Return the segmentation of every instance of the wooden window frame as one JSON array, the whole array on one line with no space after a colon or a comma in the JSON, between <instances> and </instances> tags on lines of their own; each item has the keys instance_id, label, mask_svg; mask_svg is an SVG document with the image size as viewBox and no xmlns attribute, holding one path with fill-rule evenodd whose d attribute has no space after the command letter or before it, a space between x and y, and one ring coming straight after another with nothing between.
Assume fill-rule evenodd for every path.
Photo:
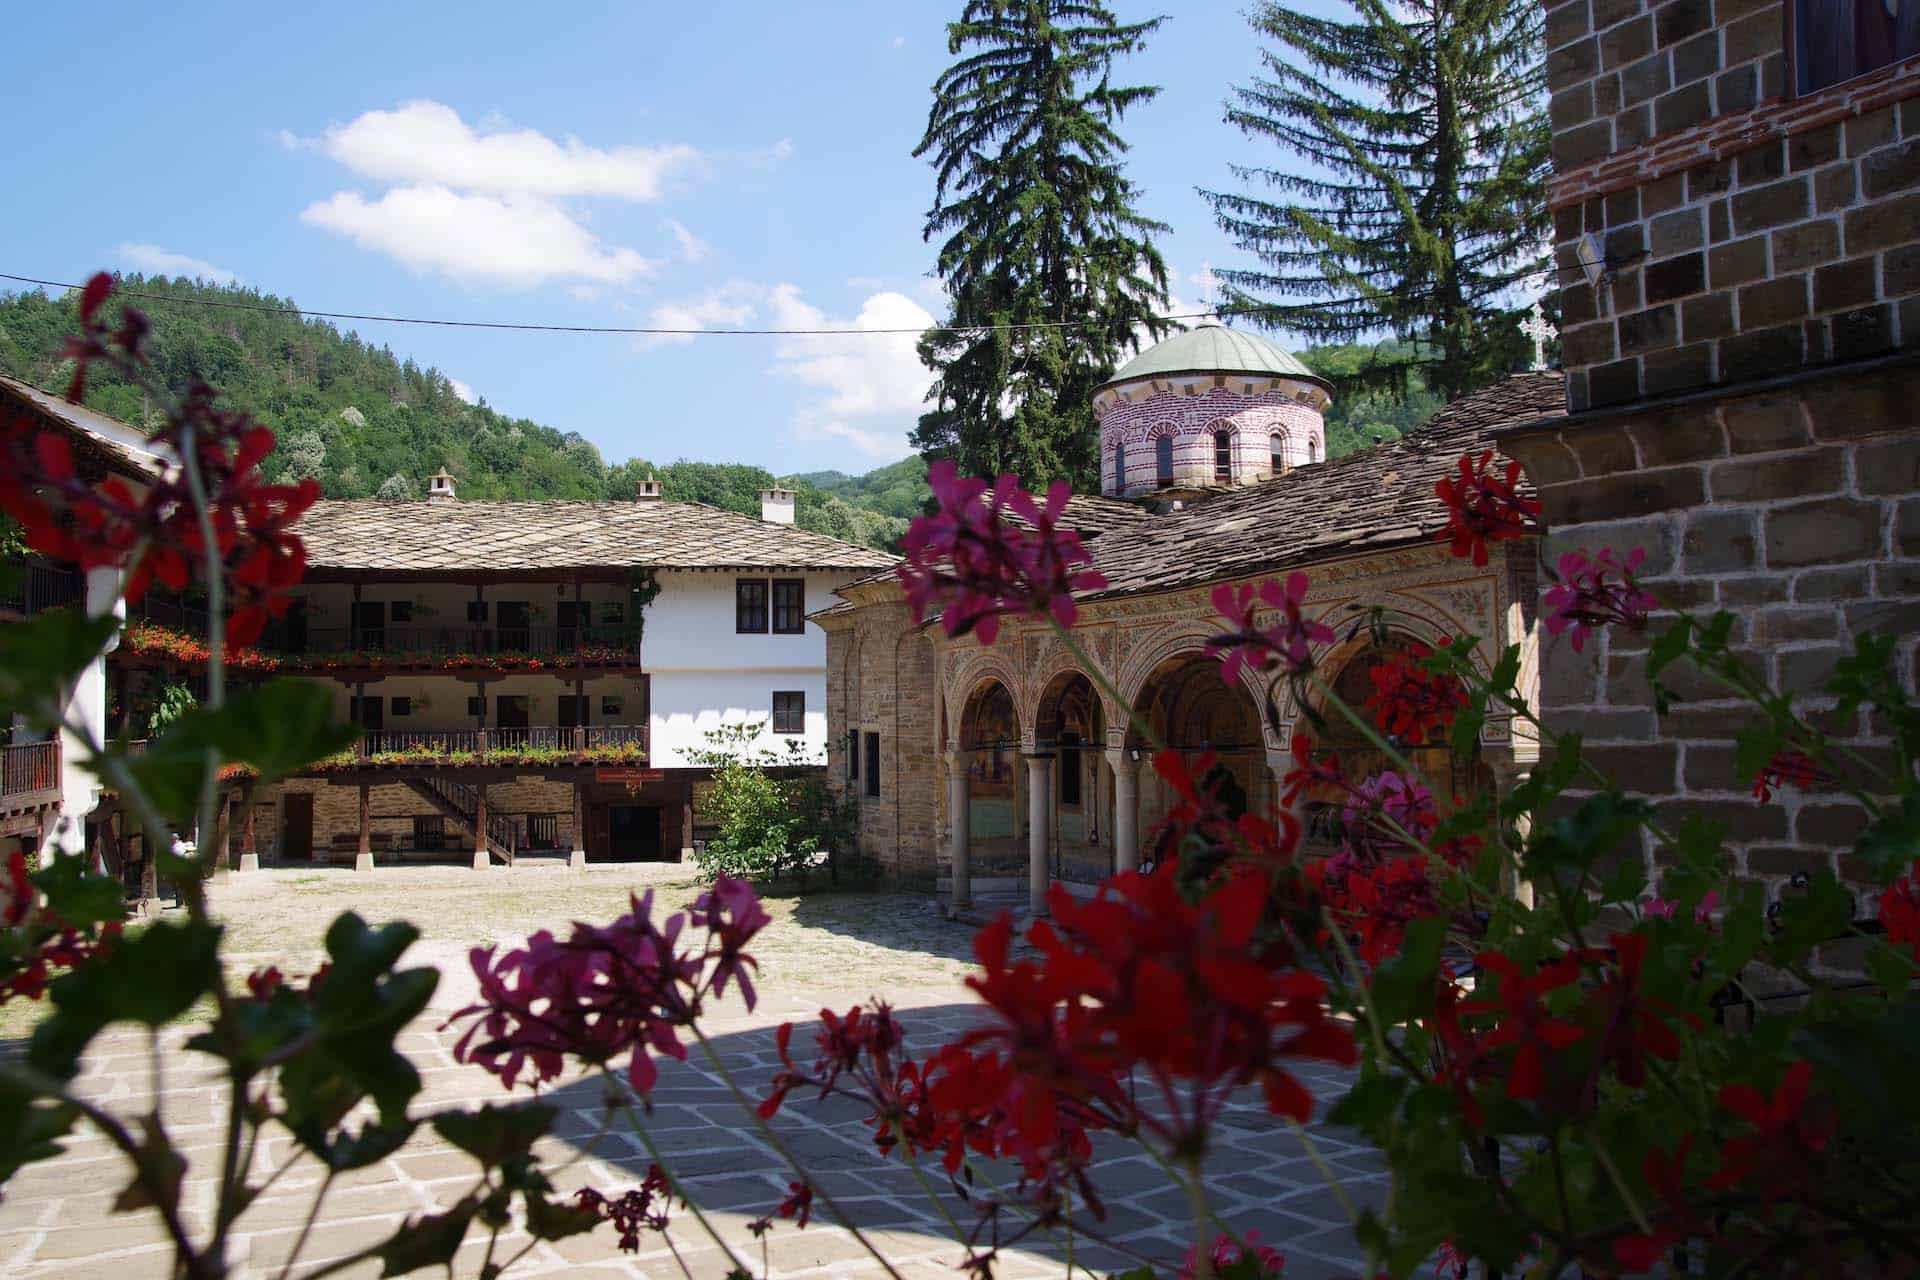
<instances>
[{"instance_id":1,"label":"wooden window frame","mask_svg":"<svg viewBox=\"0 0 1920 1280\"><path fill-rule=\"evenodd\" d=\"M1231 482L1233 473L1233 446L1232 431L1219 428L1212 433L1214 457L1214 477L1217 482Z\"/></svg>"},{"instance_id":2,"label":"wooden window frame","mask_svg":"<svg viewBox=\"0 0 1920 1280\"><path fill-rule=\"evenodd\" d=\"M1783 5L1783 34L1785 97L1790 100L1814 97L1841 89L1920 53L1919 48L1902 55L1894 47L1885 60L1871 67L1859 68L1857 46L1855 56L1855 69L1827 83L1803 88L1801 82L1803 73L1808 69L1799 49L1801 8L1815 0L1787 0ZM1857 28L1859 10L1864 4L1878 3L1882 0L1852 0L1847 9Z\"/></svg>"},{"instance_id":3,"label":"wooden window frame","mask_svg":"<svg viewBox=\"0 0 1920 1280\"><path fill-rule=\"evenodd\" d=\"M774 691L771 696L771 732L780 735L799 735L805 733L805 692L801 690L787 691Z\"/></svg>"},{"instance_id":4,"label":"wooden window frame","mask_svg":"<svg viewBox=\"0 0 1920 1280\"><path fill-rule=\"evenodd\" d=\"M736 634L768 634L771 616L771 594L768 578L737 578L735 582L736 589L735 612ZM756 588L758 593L757 604L750 599Z\"/></svg>"},{"instance_id":5,"label":"wooden window frame","mask_svg":"<svg viewBox=\"0 0 1920 1280\"><path fill-rule=\"evenodd\" d=\"M768 598L769 625L771 634L784 635L804 635L806 628L805 578L776 578L771 580ZM794 592L795 598L783 605L781 598L784 589ZM782 625L782 612L790 612L790 625Z\"/></svg>"}]
</instances>

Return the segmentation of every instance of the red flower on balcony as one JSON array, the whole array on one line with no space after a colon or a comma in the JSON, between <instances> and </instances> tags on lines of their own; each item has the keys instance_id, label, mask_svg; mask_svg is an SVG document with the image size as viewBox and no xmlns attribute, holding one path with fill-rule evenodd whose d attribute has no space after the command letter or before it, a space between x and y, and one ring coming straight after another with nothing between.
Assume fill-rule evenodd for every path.
<instances>
[{"instance_id":1,"label":"red flower on balcony","mask_svg":"<svg viewBox=\"0 0 1920 1280\"><path fill-rule=\"evenodd\" d=\"M1470 559L1477 567L1488 564L1490 544L1522 537L1535 532L1541 504L1519 492L1524 474L1518 462L1509 462L1503 470L1495 469L1493 450L1486 450L1476 457L1468 453L1458 461L1458 476L1443 478L1436 483L1436 492L1447 510L1447 523L1437 537L1450 542L1453 556Z\"/></svg>"},{"instance_id":2,"label":"red flower on balcony","mask_svg":"<svg viewBox=\"0 0 1920 1280\"><path fill-rule=\"evenodd\" d=\"M1916 860L1908 872L1886 888L1879 898L1877 915L1889 944L1911 948L1920 960L1920 860Z\"/></svg>"},{"instance_id":3,"label":"red flower on balcony","mask_svg":"<svg viewBox=\"0 0 1920 1280\"><path fill-rule=\"evenodd\" d=\"M896 569L917 623L937 608L943 629L952 637L976 632L984 645L995 642L1001 615L1050 617L1063 627L1071 627L1078 616L1073 594L1106 586L1077 533L1058 524L1072 492L1064 481L1051 485L1042 505L1010 475L1002 475L991 488L982 480L960 476L953 462L941 459L929 467L928 482L937 503L935 514L915 518L901 542L907 559Z\"/></svg>"}]
</instances>

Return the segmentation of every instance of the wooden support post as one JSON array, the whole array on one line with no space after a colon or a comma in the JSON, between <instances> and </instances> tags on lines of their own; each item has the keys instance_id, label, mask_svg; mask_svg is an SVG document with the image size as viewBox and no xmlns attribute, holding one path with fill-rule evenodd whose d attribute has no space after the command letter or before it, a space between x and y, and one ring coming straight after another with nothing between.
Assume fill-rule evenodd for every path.
<instances>
[{"instance_id":1,"label":"wooden support post","mask_svg":"<svg viewBox=\"0 0 1920 1280\"><path fill-rule=\"evenodd\" d=\"M472 863L473 869L483 871L489 869L491 862L488 840L488 829L489 821L487 795L487 785L483 782L475 786L476 800L473 827L474 842Z\"/></svg>"},{"instance_id":2,"label":"wooden support post","mask_svg":"<svg viewBox=\"0 0 1920 1280\"><path fill-rule=\"evenodd\" d=\"M683 780L681 790L681 841L680 860L684 862L691 859L694 853L693 842L694 813L693 782L690 777Z\"/></svg>"},{"instance_id":3,"label":"wooden support post","mask_svg":"<svg viewBox=\"0 0 1920 1280\"><path fill-rule=\"evenodd\" d=\"M232 870L231 838L233 794L223 790L218 796L216 813L214 858L212 864L216 872L224 872Z\"/></svg>"},{"instance_id":4,"label":"wooden support post","mask_svg":"<svg viewBox=\"0 0 1920 1280\"><path fill-rule=\"evenodd\" d=\"M587 860L585 823L586 825L585 784L577 781L572 785L572 799L573 803L571 845L569 868L575 870L585 869Z\"/></svg>"},{"instance_id":5,"label":"wooden support post","mask_svg":"<svg viewBox=\"0 0 1920 1280\"><path fill-rule=\"evenodd\" d=\"M586 727L589 721L586 699L584 693L584 679L576 679L574 686L575 718L573 751L584 752L586 748L587 734Z\"/></svg>"},{"instance_id":6,"label":"wooden support post","mask_svg":"<svg viewBox=\"0 0 1920 1280\"><path fill-rule=\"evenodd\" d=\"M373 871L374 865L371 848L371 785L364 782L359 785L359 808L358 849L355 862L355 871Z\"/></svg>"},{"instance_id":7,"label":"wooden support post","mask_svg":"<svg viewBox=\"0 0 1920 1280\"><path fill-rule=\"evenodd\" d=\"M153 915L159 910L159 884L157 864L158 850L146 833L142 832L139 836L141 851L141 866L139 890L139 906L141 915Z\"/></svg>"}]
</instances>

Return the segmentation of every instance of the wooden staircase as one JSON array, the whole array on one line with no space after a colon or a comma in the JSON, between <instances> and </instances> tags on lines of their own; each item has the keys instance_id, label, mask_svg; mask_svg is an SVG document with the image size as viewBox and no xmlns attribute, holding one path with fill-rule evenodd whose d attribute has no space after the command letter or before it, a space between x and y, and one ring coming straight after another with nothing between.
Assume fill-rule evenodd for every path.
<instances>
[{"instance_id":1,"label":"wooden staircase","mask_svg":"<svg viewBox=\"0 0 1920 1280\"><path fill-rule=\"evenodd\" d=\"M405 783L442 814L455 820L470 834L474 834L476 813L479 806L479 796L476 787L456 781L431 776L427 777L405 777ZM490 812L487 818L486 847L492 857L509 867L514 863L516 832L511 820Z\"/></svg>"}]
</instances>

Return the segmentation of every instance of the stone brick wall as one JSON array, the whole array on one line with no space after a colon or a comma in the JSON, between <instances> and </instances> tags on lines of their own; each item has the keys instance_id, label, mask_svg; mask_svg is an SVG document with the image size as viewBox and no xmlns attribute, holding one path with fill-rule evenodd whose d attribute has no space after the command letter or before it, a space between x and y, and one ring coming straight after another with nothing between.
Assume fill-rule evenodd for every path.
<instances>
[{"instance_id":1,"label":"stone brick wall","mask_svg":"<svg viewBox=\"0 0 1920 1280\"><path fill-rule=\"evenodd\" d=\"M1831 705L1814 695L1859 633L1869 630L1900 637L1899 672L1911 691L1920 654L1920 383L1920 358L1892 356L1867 365L1790 375L1737 391L1681 398L1661 407L1579 415L1510 436L1503 445L1535 477L1551 534L1544 552L1549 564L1566 548L1646 547L1648 585L1670 609L1735 614L1735 641L1746 660L1810 709ZM1677 671L1672 682L1683 699L1660 719L1643 672L1648 637L1617 628L1576 654L1564 636L1543 643L1541 698L1549 728L1583 733L1589 759L1628 789L1657 800L1668 823L1693 813L1727 823L1740 870L1777 888L1797 871L1826 867L1850 875L1846 852L1864 826L1860 809L1829 792L1785 790L1773 803L1758 804L1734 768L1734 734L1755 715L1718 685ZM1892 763L1879 727L1861 716L1837 730L1869 759ZM1642 849L1652 867L1659 851Z\"/></svg>"},{"instance_id":2,"label":"stone brick wall","mask_svg":"<svg viewBox=\"0 0 1920 1280\"><path fill-rule=\"evenodd\" d=\"M1788 368L1864 357L1920 342L1920 68L1920 60L1896 65L1815 94L1787 97L1781 0L1563 0L1549 8L1547 24L1556 176L1551 192L1570 408L1577 411L1763 377ZM1577 245L1589 233L1598 239L1610 274L1596 287L1585 283Z\"/></svg>"},{"instance_id":3,"label":"stone brick wall","mask_svg":"<svg viewBox=\"0 0 1920 1280\"><path fill-rule=\"evenodd\" d=\"M858 807L857 846L891 877L930 881L947 854L941 846L945 802L938 683L932 642L915 627L903 601L872 604L826 625L829 740L828 785L837 796L854 798ZM860 780L847 778L848 731L880 733L880 795L867 795L864 758Z\"/></svg>"}]
</instances>

